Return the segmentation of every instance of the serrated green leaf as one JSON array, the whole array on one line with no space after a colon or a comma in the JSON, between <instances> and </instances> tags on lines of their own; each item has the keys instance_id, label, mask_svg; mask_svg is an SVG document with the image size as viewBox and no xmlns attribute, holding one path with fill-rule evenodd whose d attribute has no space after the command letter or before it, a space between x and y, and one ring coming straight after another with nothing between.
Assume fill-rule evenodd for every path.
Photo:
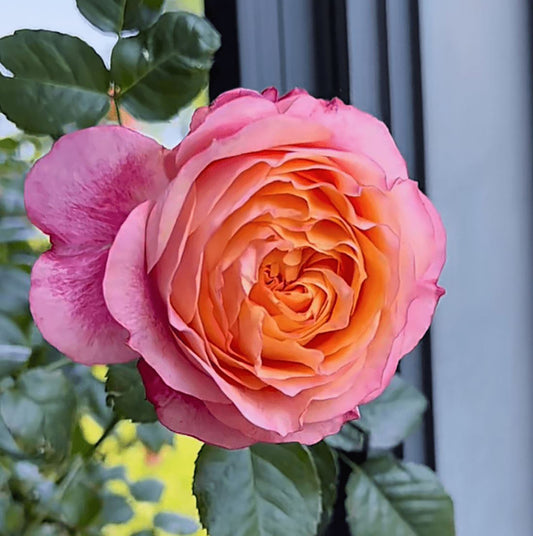
<instances>
[{"instance_id":1,"label":"serrated green leaf","mask_svg":"<svg viewBox=\"0 0 533 536\"><path fill-rule=\"evenodd\" d=\"M356 421L357 425L370 431L369 446L373 449L391 449L399 444L414 431L420 423L427 406L427 402L424 396L415 388L407 383L399 376L395 375L387 388L380 396L370 403L360 407L361 418Z\"/></svg>"},{"instance_id":2,"label":"serrated green leaf","mask_svg":"<svg viewBox=\"0 0 533 536\"><path fill-rule=\"evenodd\" d=\"M16 268L8 266L0 266L0 312L12 315L18 315L27 313L28 309L28 297L30 285L30 277L28 273Z\"/></svg>"},{"instance_id":3,"label":"serrated green leaf","mask_svg":"<svg viewBox=\"0 0 533 536\"><path fill-rule=\"evenodd\" d=\"M337 434L325 438L324 440L330 447L347 452L363 452L367 445L369 432L359 426L359 421L353 421L345 424Z\"/></svg>"},{"instance_id":4,"label":"serrated green leaf","mask_svg":"<svg viewBox=\"0 0 533 536\"><path fill-rule=\"evenodd\" d=\"M136 36L120 40L113 50L111 62L112 76L119 88L120 103L137 118L148 120L167 120L190 102L207 84L214 53L220 47L220 38L217 32L206 19L184 12L165 13L152 27Z\"/></svg>"},{"instance_id":5,"label":"serrated green leaf","mask_svg":"<svg viewBox=\"0 0 533 536\"><path fill-rule=\"evenodd\" d=\"M162 529L171 534L184 535L195 534L199 528L198 524L193 520L175 513L169 512L160 512L154 516L154 526L158 528Z\"/></svg>"},{"instance_id":6,"label":"serrated green leaf","mask_svg":"<svg viewBox=\"0 0 533 536\"><path fill-rule=\"evenodd\" d=\"M10 375L24 367L32 353L31 349L25 346L0 344L0 376Z\"/></svg>"},{"instance_id":7,"label":"serrated green leaf","mask_svg":"<svg viewBox=\"0 0 533 536\"><path fill-rule=\"evenodd\" d=\"M118 418L129 419L135 422L152 422L158 419L153 407L146 399L145 389L135 363L128 363L126 364L110 365L107 372L105 389L108 395L108 400L112 407L115 414Z\"/></svg>"},{"instance_id":8,"label":"serrated green leaf","mask_svg":"<svg viewBox=\"0 0 533 536\"><path fill-rule=\"evenodd\" d=\"M346 490L347 495L346 502L347 521L353 536L455 536L453 513L453 504L435 475L429 468L411 463L402 463L389 456L371 459L360 466L352 465L353 472L350 476Z\"/></svg>"},{"instance_id":9,"label":"serrated green leaf","mask_svg":"<svg viewBox=\"0 0 533 536\"><path fill-rule=\"evenodd\" d=\"M197 500L201 519L211 536L279 536L281 532L295 536L315 536L321 513L321 489L316 467L309 451L298 444L257 444L245 449L231 451L207 445L202 447L196 463L193 490Z\"/></svg>"},{"instance_id":10,"label":"serrated green leaf","mask_svg":"<svg viewBox=\"0 0 533 536\"><path fill-rule=\"evenodd\" d=\"M159 452L164 444L172 445L175 437L174 433L166 428L158 422L151 423L138 424L136 430L138 439L149 449L154 452Z\"/></svg>"},{"instance_id":11,"label":"serrated green leaf","mask_svg":"<svg viewBox=\"0 0 533 536\"><path fill-rule=\"evenodd\" d=\"M20 30L11 35L0 39L0 64L13 73L13 77L0 76L0 110L20 128L28 132L53 135L57 137L74 130L94 125L108 112L110 99L107 94L110 83L109 73L102 60L92 48L79 38L55 32L40 30Z\"/></svg>"},{"instance_id":12,"label":"serrated green leaf","mask_svg":"<svg viewBox=\"0 0 533 536\"><path fill-rule=\"evenodd\" d=\"M154 479L145 479L136 482L130 485L130 490L132 495L137 501L154 502L158 502L164 489L164 484L160 480Z\"/></svg>"},{"instance_id":13,"label":"serrated green leaf","mask_svg":"<svg viewBox=\"0 0 533 536\"><path fill-rule=\"evenodd\" d=\"M337 460L334 451L323 441L309 447L308 446L316 466L321 485L322 507L322 514L317 533L319 536L325 533L331 517L337 496L337 488L338 466Z\"/></svg>"},{"instance_id":14,"label":"serrated green leaf","mask_svg":"<svg viewBox=\"0 0 533 536\"><path fill-rule=\"evenodd\" d=\"M109 493L105 493L103 500L102 518L105 524L118 524L125 523L133 517L134 513L126 498L120 495Z\"/></svg>"},{"instance_id":15,"label":"serrated green leaf","mask_svg":"<svg viewBox=\"0 0 533 536\"><path fill-rule=\"evenodd\" d=\"M155 22L162 10L164 0L76 0L77 7L86 19L99 29L105 32L110 32L119 34L123 31L145 29Z\"/></svg>"}]
</instances>

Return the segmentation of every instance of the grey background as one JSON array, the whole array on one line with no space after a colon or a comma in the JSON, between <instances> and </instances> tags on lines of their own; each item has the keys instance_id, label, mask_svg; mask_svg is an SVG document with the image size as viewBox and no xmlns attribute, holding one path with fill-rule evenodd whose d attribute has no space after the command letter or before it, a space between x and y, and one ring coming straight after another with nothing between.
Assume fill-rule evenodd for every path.
<instances>
[{"instance_id":1,"label":"grey background","mask_svg":"<svg viewBox=\"0 0 533 536\"><path fill-rule=\"evenodd\" d=\"M533 204L531 46L530 8L526 0L423 0L419 2L425 172L422 177L429 195L443 216L448 235L448 260L441 282L448 290L439 307L432 330L431 344L433 375L436 464L438 473L455 501L458 536L531 536L533 532L533 425L532 290ZM351 99L354 104L377 115L389 114L394 133L412 171L415 147L409 86L412 56L407 35L414 1L385 0L389 39L388 57L389 111L385 110L378 90L383 74L378 68L379 36L374 23L379 0L346 0ZM275 84L284 91L297 84L313 91L314 75L311 62L318 42L312 39L311 0L263 1L238 0L242 85L258 89ZM415 383L420 383L421 352L405 359L402 370ZM423 459L420 437L405 444L406 458Z\"/></svg>"}]
</instances>

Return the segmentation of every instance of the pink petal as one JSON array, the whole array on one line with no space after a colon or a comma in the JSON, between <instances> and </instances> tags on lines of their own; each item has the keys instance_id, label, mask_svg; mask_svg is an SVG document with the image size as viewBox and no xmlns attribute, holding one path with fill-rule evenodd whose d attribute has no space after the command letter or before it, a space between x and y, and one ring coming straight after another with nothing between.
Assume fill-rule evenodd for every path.
<instances>
[{"instance_id":1,"label":"pink petal","mask_svg":"<svg viewBox=\"0 0 533 536\"><path fill-rule=\"evenodd\" d=\"M138 352L150 366L156 368L166 384L178 391L204 400L225 403L227 399L209 376L190 363L186 355L181 352L172 333L165 307L151 285L146 272L145 259L145 245L146 223L152 206L152 202L145 202L132 211L120 229L110 250L103 284L106 303L113 317L130 332L129 346Z\"/></svg>"},{"instance_id":2,"label":"pink petal","mask_svg":"<svg viewBox=\"0 0 533 536\"><path fill-rule=\"evenodd\" d=\"M103 297L102 284L108 250L121 224L132 209L144 200L156 197L169 183L163 168L164 149L153 140L122 127L96 127L66 135L55 144L49 154L37 162L28 176L25 187L25 199L27 212L31 221L51 238L52 249L43 255L33 268L30 304L35 321L46 340L75 361L87 364L122 362L134 358L136 354L125 344L127 333L110 316Z\"/></svg>"},{"instance_id":3,"label":"pink petal","mask_svg":"<svg viewBox=\"0 0 533 536\"><path fill-rule=\"evenodd\" d=\"M302 90L296 89L280 99L277 104L280 111L286 115L309 119L329 128L334 135L329 146L357 153L363 153L381 166L385 171L387 178L387 183L391 184L397 178L408 178L405 162L392 138L386 125L374 117L352 106L344 104L340 99L336 98L328 102L320 99L315 99Z\"/></svg>"},{"instance_id":4,"label":"pink petal","mask_svg":"<svg viewBox=\"0 0 533 536\"><path fill-rule=\"evenodd\" d=\"M203 401L172 389L166 385L159 375L145 362L145 361L140 360L138 365L145 387L148 400L154 405L159 419L163 425L175 432L195 437L202 441L228 449L236 449L248 446L256 442L254 439L246 436L238 430L230 428L215 418L208 410Z\"/></svg>"}]
</instances>

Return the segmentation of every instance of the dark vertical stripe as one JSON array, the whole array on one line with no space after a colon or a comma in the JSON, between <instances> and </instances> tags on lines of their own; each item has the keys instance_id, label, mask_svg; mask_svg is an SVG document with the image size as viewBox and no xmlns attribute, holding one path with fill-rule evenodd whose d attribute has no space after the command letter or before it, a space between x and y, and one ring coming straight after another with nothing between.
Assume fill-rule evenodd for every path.
<instances>
[{"instance_id":1,"label":"dark vertical stripe","mask_svg":"<svg viewBox=\"0 0 533 536\"><path fill-rule=\"evenodd\" d=\"M278 25L279 31L278 31L280 46L279 44L280 54L280 65L281 87L277 89L284 93L289 89L287 86L287 70L286 51L284 19L284 15L283 8L282 4L283 0L277 0Z\"/></svg>"},{"instance_id":2,"label":"dark vertical stripe","mask_svg":"<svg viewBox=\"0 0 533 536\"><path fill-rule=\"evenodd\" d=\"M319 44L316 48L316 53L315 57L317 82L316 84L317 92L315 96L327 99L338 97L349 103L350 90L349 85L349 71L347 37L346 8L345 0L313 0L314 28L315 38Z\"/></svg>"},{"instance_id":3,"label":"dark vertical stripe","mask_svg":"<svg viewBox=\"0 0 533 536\"><path fill-rule=\"evenodd\" d=\"M221 46L215 55L215 60L211 71L209 89L209 95L211 100L215 98L222 92L241 86L238 36L237 25L237 15L236 0L205 0L205 13L206 17L215 27L221 35Z\"/></svg>"},{"instance_id":4,"label":"dark vertical stripe","mask_svg":"<svg viewBox=\"0 0 533 536\"><path fill-rule=\"evenodd\" d=\"M415 126L414 130L415 140L415 159L416 173L422 189L425 190L425 149L424 136L422 79L419 10L419 0L410 0L412 68L412 78L414 106L413 105ZM433 377L431 347L431 333L427 332L421 343L422 360L421 358L423 391L428 401L428 408L424 418L424 442L425 464L436 470L435 436L435 429L433 403Z\"/></svg>"},{"instance_id":5,"label":"dark vertical stripe","mask_svg":"<svg viewBox=\"0 0 533 536\"><path fill-rule=\"evenodd\" d=\"M386 0L377 0L377 19L379 56L380 86L380 95L381 117L390 130L391 126L391 107L390 88L389 65L388 34L386 4Z\"/></svg>"}]
</instances>

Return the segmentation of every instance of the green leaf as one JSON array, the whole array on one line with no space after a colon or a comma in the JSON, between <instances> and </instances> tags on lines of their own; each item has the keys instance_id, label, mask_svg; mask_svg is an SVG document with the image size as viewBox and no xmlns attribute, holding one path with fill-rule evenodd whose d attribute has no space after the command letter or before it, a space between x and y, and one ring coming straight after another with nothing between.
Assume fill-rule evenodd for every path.
<instances>
[{"instance_id":1,"label":"green leaf","mask_svg":"<svg viewBox=\"0 0 533 536\"><path fill-rule=\"evenodd\" d=\"M114 365L109 366L106 378L106 382L105 389L108 395L108 403L112 406L116 416L122 419L130 419L136 422L152 422L158 419L153 406L147 401L143 383L134 361L130 363Z\"/></svg>"},{"instance_id":2,"label":"green leaf","mask_svg":"<svg viewBox=\"0 0 533 536\"><path fill-rule=\"evenodd\" d=\"M119 34L123 31L128 30L137 30L146 28L152 24L158 17L162 10L164 0L76 0L77 7L86 19L99 29L105 32L110 32Z\"/></svg>"},{"instance_id":3,"label":"green leaf","mask_svg":"<svg viewBox=\"0 0 533 536\"><path fill-rule=\"evenodd\" d=\"M137 36L119 40L113 50L111 61L112 76L119 88L118 94L121 104L136 117L145 120L167 120L190 102L207 84L214 53L220 46L220 36L206 19L184 12L165 13L152 27Z\"/></svg>"},{"instance_id":4,"label":"green leaf","mask_svg":"<svg viewBox=\"0 0 533 536\"><path fill-rule=\"evenodd\" d=\"M137 481L130 486L130 490L132 495L137 501L158 502L164 489L164 485L161 481L154 479L143 479L145 480Z\"/></svg>"},{"instance_id":5,"label":"green leaf","mask_svg":"<svg viewBox=\"0 0 533 536\"><path fill-rule=\"evenodd\" d=\"M8 266L0 266L0 313L6 313L14 315L25 314L28 310L28 297L30 285L30 277L28 273L16 268Z\"/></svg>"},{"instance_id":6,"label":"green leaf","mask_svg":"<svg viewBox=\"0 0 533 536\"><path fill-rule=\"evenodd\" d=\"M25 242L39 237L39 232L29 224L26 218L22 216L13 216L9 217L2 217L0 221L0 244L11 244L19 242Z\"/></svg>"},{"instance_id":7,"label":"green leaf","mask_svg":"<svg viewBox=\"0 0 533 536\"><path fill-rule=\"evenodd\" d=\"M5 426L16 443L28 456L42 458L46 461L59 461L66 457L70 449L70 443L76 409L76 399L71 385L60 371L49 371L39 368L34 368L20 375L13 387L3 392L0 396L0 416Z\"/></svg>"},{"instance_id":8,"label":"green leaf","mask_svg":"<svg viewBox=\"0 0 533 536\"><path fill-rule=\"evenodd\" d=\"M337 496L337 487L338 465L335 454L332 449L323 441L308 447L315 463L321 485L322 507L322 513L317 534L320 535L325 533L331 517Z\"/></svg>"},{"instance_id":9,"label":"green leaf","mask_svg":"<svg viewBox=\"0 0 533 536\"><path fill-rule=\"evenodd\" d=\"M24 367L32 352L31 348L25 346L11 345L6 345L0 344L0 376L9 375Z\"/></svg>"},{"instance_id":10,"label":"green leaf","mask_svg":"<svg viewBox=\"0 0 533 536\"><path fill-rule=\"evenodd\" d=\"M26 338L24 334L17 324L5 315L0 314L0 344L5 345L17 345L24 346L27 342Z\"/></svg>"},{"instance_id":11,"label":"green leaf","mask_svg":"<svg viewBox=\"0 0 533 536\"><path fill-rule=\"evenodd\" d=\"M293 536L315 536L321 513L321 489L316 467L309 451L299 444L257 444L245 449L231 451L208 445L203 445L197 460L193 488L202 522L212 536L277 536L284 533Z\"/></svg>"},{"instance_id":12,"label":"green leaf","mask_svg":"<svg viewBox=\"0 0 533 536\"><path fill-rule=\"evenodd\" d=\"M104 429L110 423L113 417L113 412L106 403L106 399L105 384L94 376L91 371L91 368L83 365L74 364L68 368L68 377L76 387L76 390L79 403L83 411L88 412Z\"/></svg>"},{"instance_id":13,"label":"green leaf","mask_svg":"<svg viewBox=\"0 0 533 536\"><path fill-rule=\"evenodd\" d=\"M199 528L197 523L192 519L170 512L160 512L154 516L154 526L172 534L185 535L193 534L197 532Z\"/></svg>"},{"instance_id":14,"label":"green leaf","mask_svg":"<svg viewBox=\"0 0 533 536\"><path fill-rule=\"evenodd\" d=\"M151 530L142 530L138 532L136 532L131 536L155 536L155 533Z\"/></svg>"},{"instance_id":15,"label":"green leaf","mask_svg":"<svg viewBox=\"0 0 533 536\"><path fill-rule=\"evenodd\" d=\"M369 446L373 449L391 449L399 444L414 431L420 423L427 406L427 402L424 396L415 388L407 383L400 376L395 375L387 388L380 396L370 403L360 407L361 418L356 423L370 432Z\"/></svg>"},{"instance_id":16,"label":"green leaf","mask_svg":"<svg viewBox=\"0 0 533 536\"><path fill-rule=\"evenodd\" d=\"M26 532L24 536L69 536L69 532L64 528L59 525L47 523L45 523L37 527L33 528Z\"/></svg>"},{"instance_id":17,"label":"green leaf","mask_svg":"<svg viewBox=\"0 0 533 536\"><path fill-rule=\"evenodd\" d=\"M79 528L85 527L92 523L105 505L97 491L87 480L85 471L80 471L61 499L58 507L60 512L60 516L69 526Z\"/></svg>"},{"instance_id":18,"label":"green leaf","mask_svg":"<svg viewBox=\"0 0 533 536\"><path fill-rule=\"evenodd\" d=\"M15 535L19 533L18 531L22 529L24 525L24 510L21 504L14 501L10 495L6 493L0 493L0 534Z\"/></svg>"},{"instance_id":19,"label":"green leaf","mask_svg":"<svg viewBox=\"0 0 533 536\"><path fill-rule=\"evenodd\" d=\"M366 448L368 440L368 431L359 426L359 421L352 421L345 424L337 434L325 438L324 440L330 447L347 452L363 452Z\"/></svg>"},{"instance_id":20,"label":"green leaf","mask_svg":"<svg viewBox=\"0 0 533 536\"><path fill-rule=\"evenodd\" d=\"M164 444L172 445L174 440L175 434L158 422L154 422L152 423L148 423L138 424L136 430L138 439L149 449L154 452L159 452Z\"/></svg>"},{"instance_id":21,"label":"green leaf","mask_svg":"<svg viewBox=\"0 0 533 536\"><path fill-rule=\"evenodd\" d=\"M349 479L346 490L347 495L346 502L347 521L353 536L454 536L453 503L432 471L426 467L411 463L402 463L389 456L371 459L360 466L352 465L353 471Z\"/></svg>"},{"instance_id":22,"label":"green leaf","mask_svg":"<svg viewBox=\"0 0 533 536\"><path fill-rule=\"evenodd\" d=\"M0 76L0 110L20 128L28 132L47 134L57 137L71 131L95 125L108 112L110 99L107 94L110 83L109 74L102 60L92 48L79 38L55 32L40 30L20 30L11 35L0 39L0 63L15 75L11 77Z\"/></svg>"},{"instance_id":23,"label":"green leaf","mask_svg":"<svg viewBox=\"0 0 533 536\"><path fill-rule=\"evenodd\" d=\"M102 518L106 524L118 524L125 523L133 517L134 513L131 507L124 496L109 493L105 493L103 503Z\"/></svg>"}]
</instances>

